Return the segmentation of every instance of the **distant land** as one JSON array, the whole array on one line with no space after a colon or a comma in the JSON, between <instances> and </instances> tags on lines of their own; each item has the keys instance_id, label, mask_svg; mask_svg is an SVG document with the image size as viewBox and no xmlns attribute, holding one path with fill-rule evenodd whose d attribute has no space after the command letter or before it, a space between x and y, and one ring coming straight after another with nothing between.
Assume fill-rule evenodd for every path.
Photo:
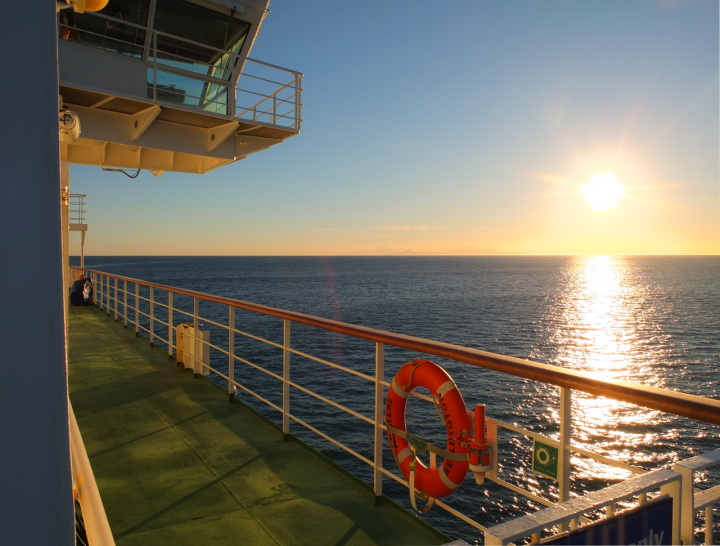
<instances>
[{"instance_id":1,"label":"distant land","mask_svg":"<svg viewBox=\"0 0 720 546\"><path fill-rule=\"evenodd\" d=\"M441 251L419 251L410 249L398 250L388 247L377 247L369 252L370 255L506 255L514 253L500 250L492 247L480 247L472 245L466 245L452 249Z\"/></svg>"}]
</instances>

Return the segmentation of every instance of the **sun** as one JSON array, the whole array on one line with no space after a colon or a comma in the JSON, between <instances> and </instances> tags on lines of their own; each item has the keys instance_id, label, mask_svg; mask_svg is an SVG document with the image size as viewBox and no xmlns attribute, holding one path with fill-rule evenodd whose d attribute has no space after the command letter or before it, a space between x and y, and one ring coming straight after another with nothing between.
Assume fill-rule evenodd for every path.
<instances>
[{"instance_id":1,"label":"sun","mask_svg":"<svg viewBox=\"0 0 720 546\"><path fill-rule=\"evenodd\" d=\"M601 211L616 207L619 199L625 197L625 190L612 173L608 173L592 176L588 184L582 186L582 191L588 202L595 211Z\"/></svg>"}]
</instances>

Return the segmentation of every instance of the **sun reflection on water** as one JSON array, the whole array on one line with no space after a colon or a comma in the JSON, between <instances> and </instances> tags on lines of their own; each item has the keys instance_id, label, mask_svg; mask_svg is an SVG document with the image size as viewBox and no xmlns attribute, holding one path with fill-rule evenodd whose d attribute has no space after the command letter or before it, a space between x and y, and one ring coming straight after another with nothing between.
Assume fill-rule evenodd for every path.
<instances>
[{"instance_id":1,"label":"sun reflection on water","mask_svg":"<svg viewBox=\"0 0 720 546\"><path fill-rule=\"evenodd\" d=\"M577 259L566 271L565 286L556 307L556 319L551 341L558 349L556 359L558 364L587 373L600 379L634 381L658 387L664 386L664 380L653 373L653 366L661 355L654 354L645 340L651 328L653 308L648 301L648 289L634 278L632 269L624 259L604 256ZM575 392L573 396L573 443L620 461L635 465L656 460L656 454L641 451L638 446L652 446L658 437L660 424L665 420L660 412L618 401ZM630 472L575 456L572 463L578 478L597 480L616 480L630 477Z\"/></svg>"}]
</instances>

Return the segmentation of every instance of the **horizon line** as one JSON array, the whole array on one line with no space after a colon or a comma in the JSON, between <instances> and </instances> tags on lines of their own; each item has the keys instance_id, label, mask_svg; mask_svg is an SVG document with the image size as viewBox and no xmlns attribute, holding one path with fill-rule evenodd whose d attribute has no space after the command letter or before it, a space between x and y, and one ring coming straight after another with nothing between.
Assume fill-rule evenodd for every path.
<instances>
[{"instance_id":1,"label":"horizon line","mask_svg":"<svg viewBox=\"0 0 720 546\"><path fill-rule=\"evenodd\" d=\"M85 258L130 257L220 257L228 258L233 257L251 257L255 258L266 257L374 257L395 257L399 258L420 257L500 257L570 257L593 256L628 257L640 256L645 257L720 257L720 253L712 254L643 254L635 253L619 254L597 253L537 254L525 253L479 254L403 253L395 254L119 254L85 255ZM70 255L69 258L80 258L80 255Z\"/></svg>"}]
</instances>

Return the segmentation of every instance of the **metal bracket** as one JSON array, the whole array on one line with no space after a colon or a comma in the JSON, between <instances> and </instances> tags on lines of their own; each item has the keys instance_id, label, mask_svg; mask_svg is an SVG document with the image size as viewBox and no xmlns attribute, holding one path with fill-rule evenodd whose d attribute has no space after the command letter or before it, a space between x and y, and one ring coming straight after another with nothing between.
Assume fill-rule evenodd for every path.
<instances>
[{"instance_id":1,"label":"metal bracket","mask_svg":"<svg viewBox=\"0 0 720 546\"><path fill-rule=\"evenodd\" d=\"M239 122L233 121L228 123L207 129L207 151L210 152L214 150L235 132L239 126Z\"/></svg>"},{"instance_id":2,"label":"metal bracket","mask_svg":"<svg viewBox=\"0 0 720 546\"><path fill-rule=\"evenodd\" d=\"M157 104L150 107L136 113L131 116L131 140L134 141L138 140L162 110Z\"/></svg>"}]
</instances>

